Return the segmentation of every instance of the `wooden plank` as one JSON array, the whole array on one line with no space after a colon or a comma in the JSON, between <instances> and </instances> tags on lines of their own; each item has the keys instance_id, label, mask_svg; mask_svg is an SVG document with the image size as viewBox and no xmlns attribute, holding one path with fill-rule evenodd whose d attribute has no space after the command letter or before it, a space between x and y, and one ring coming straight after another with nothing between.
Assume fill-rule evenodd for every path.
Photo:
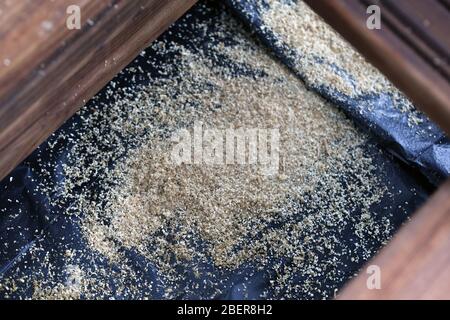
<instances>
[{"instance_id":1,"label":"wooden plank","mask_svg":"<svg viewBox=\"0 0 450 320\"><path fill-rule=\"evenodd\" d=\"M388 245L371 261L362 269L361 274L349 283L338 296L339 299L450 299L450 180L448 180L430 199L423 208L414 215L412 221L403 226ZM375 265L380 268L381 282L381 289L368 289L366 283L369 276L366 272L368 265Z\"/></svg>"},{"instance_id":2,"label":"wooden plank","mask_svg":"<svg viewBox=\"0 0 450 320\"><path fill-rule=\"evenodd\" d=\"M447 34L450 29L450 2L446 0L338 0L305 0L309 5L386 75L389 79L409 96L415 104L425 112L450 136L450 39ZM414 214L412 221L403 226L390 243L362 269L359 275L347 285L339 295L337 299L450 299L450 179L436 193L418 213ZM382 26L380 30L369 30L366 25L367 14L365 9L372 4L378 4L381 10ZM366 272L371 264L380 267L381 289L369 289L367 282L369 276Z\"/></svg>"},{"instance_id":3,"label":"wooden plank","mask_svg":"<svg viewBox=\"0 0 450 320\"><path fill-rule=\"evenodd\" d=\"M435 0L425 1L428 5L425 12L423 0L408 0L405 7L395 1L365 0L305 0L308 5L321 16L381 71L419 107L450 136L450 73L448 49L449 49L448 37L440 38L450 31L449 8L442 4L442 0ZM366 10L370 4L376 4L380 6L381 12L381 29L369 30L366 25L367 15ZM418 21L422 21L423 27L418 27Z\"/></svg>"},{"instance_id":4,"label":"wooden plank","mask_svg":"<svg viewBox=\"0 0 450 320\"><path fill-rule=\"evenodd\" d=\"M138 53L192 6L197 0L60 0L56 1L44 0L9 0L0 2L0 179L6 175L88 100L121 70L136 57ZM81 13L81 30L68 30L66 23L68 5L78 5Z\"/></svg>"}]
</instances>

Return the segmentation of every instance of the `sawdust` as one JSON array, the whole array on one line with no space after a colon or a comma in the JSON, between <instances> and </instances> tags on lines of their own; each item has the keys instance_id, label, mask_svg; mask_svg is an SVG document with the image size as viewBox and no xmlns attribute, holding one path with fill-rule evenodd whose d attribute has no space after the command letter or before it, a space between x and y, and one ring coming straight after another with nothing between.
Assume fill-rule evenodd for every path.
<instances>
[{"instance_id":1,"label":"sawdust","mask_svg":"<svg viewBox=\"0 0 450 320\"><path fill-rule=\"evenodd\" d=\"M217 265L236 267L252 257L251 247L233 256L232 251L246 235L256 235L277 215L282 215L288 195L299 201L306 201L305 197L324 184L329 185L338 193L343 193L353 187L349 180L345 186L337 180L356 171L361 177L351 182L366 185L367 189L361 189L359 202L365 201L366 211L383 193L383 189L377 190L377 195L367 196L372 186L376 186L376 178L371 175L371 159L364 155L362 147L366 141L347 119L316 95L307 91L301 83L273 61L267 62L266 72L271 72L271 76L256 80L241 78L226 80L220 76L220 69L213 71L196 56L185 53L178 65L184 65L186 72L178 86L180 91L175 99L165 102L171 105L180 105L178 99L184 101L186 95L197 100L205 110L212 110L217 100L222 105L212 117L204 116L199 119L210 126L224 128L278 128L281 132L281 145L283 164L277 177L266 176L250 166L229 165L217 166L176 165L166 158L171 153L171 145L163 141L154 141L139 148L121 165L112 174L113 180L122 182L107 194L111 199L99 220L104 220L105 213L110 215L108 226L99 232L95 212L88 215L88 230L92 229L102 239L113 237L119 239L123 245L139 248L142 254L147 255L145 240L167 222L174 219L187 230L192 231L196 229L203 239L211 243L210 253ZM212 92L207 91L194 97L190 95L199 82L206 79L215 88ZM246 52L242 47L237 47L241 55L258 62L263 61L262 52ZM345 215L351 199L336 199L335 210ZM174 86L180 79L164 81L163 88ZM138 102L144 107L153 103L152 96L147 96L146 100ZM152 95L159 90L154 82L150 90ZM324 205L320 214L326 214L328 208ZM162 106L161 110L173 110L173 107ZM103 245L103 241L97 241L93 246ZM110 250L114 248L108 245L103 248ZM182 248L183 252L190 249Z\"/></svg>"},{"instance_id":2,"label":"sawdust","mask_svg":"<svg viewBox=\"0 0 450 320\"><path fill-rule=\"evenodd\" d=\"M105 94L114 102L104 107L83 108L78 115L82 121L82 129L69 136L62 134L54 138L50 148L61 140L69 140L73 145L61 170L65 179L60 186L41 185L41 190L54 200L51 204L57 207L70 203L66 216L80 222L83 238L101 261L93 270L86 270L79 262L79 255L92 257L83 251L67 255L68 274L63 282L52 277L34 283L34 298L87 298L116 296L131 297L142 296L143 288L152 288L155 284L144 281L139 285L132 285L130 280L142 276L130 267L126 251L137 252L155 266L165 285L165 298L194 295L201 286L180 285L186 278L179 268L192 267L195 278L205 279L202 286L214 289L210 298L222 295L220 272L232 271L249 263L257 270L269 267L274 273L271 283L272 296L283 298L330 296L329 288L323 289L320 285L324 278L339 284L347 276L340 273L341 256L350 256L356 261L368 259L373 253L371 241L387 241L392 231L388 216L380 221L374 219L371 209L387 192L385 183L377 180L372 159L367 150L378 150L344 115L316 94L307 90L299 79L274 59L225 12L212 20L200 22L194 27L210 39L206 47L197 46L196 39L192 39L193 45L183 45L162 40L152 44L151 49L161 56L175 56L162 65L149 56L147 63L158 70L158 76L147 74L142 69L130 68L125 71L132 75L130 83L125 89L115 89L115 83L111 82ZM191 129L198 120L210 128L277 128L280 133L280 164L277 175L264 175L256 165L230 165L214 166L189 164L177 165L167 159L174 145L169 138L181 129ZM339 237L351 225L355 230L353 247L344 247ZM113 275L118 283L113 286L100 280ZM101 180L102 190L91 190L90 183ZM292 279L300 273L304 277L301 283L293 284ZM41 175L50 174L56 168L46 168L44 163ZM210 261L215 272L200 266ZM143 74L150 80L145 85L138 81ZM217 26L213 32L207 28L213 23ZM223 66L224 59L233 67ZM232 36L233 42L223 45Z\"/></svg>"},{"instance_id":3,"label":"sawdust","mask_svg":"<svg viewBox=\"0 0 450 320\"><path fill-rule=\"evenodd\" d=\"M295 50L290 58L295 61L295 68L300 71L306 83L315 87L325 86L350 97L373 94L388 93L393 96L395 107L408 114L410 123L420 123L422 120L412 103L388 80L374 67L369 63L346 41L302 1L265 0L270 7L263 11L262 19L266 29L274 33L279 40L279 46L287 45Z\"/></svg>"},{"instance_id":4,"label":"sawdust","mask_svg":"<svg viewBox=\"0 0 450 320\"><path fill-rule=\"evenodd\" d=\"M370 209L387 191L376 179L371 158L364 151L369 141L342 114L314 93L308 91L298 79L242 34L238 32L235 45L221 51L234 61L245 64L247 68L262 71L260 77L232 76L228 68L210 64L211 60L185 48L180 48L180 55L175 64L181 73L174 78L153 81L151 86L142 89L140 99L121 103L140 109L158 106L158 122L169 126L168 131L173 132L182 128L191 128L195 121L202 121L205 126L219 128L279 128L281 135L280 145L282 164L277 176L265 176L254 167L234 165L210 166L185 164L178 166L168 160L173 145L165 139L150 139L134 151L109 174L108 178L114 186L99 197L105 202L100 211L97 204L83 201L79 211L87 213L83 225L92 247L115 262L120 261L120 247L124 246L135 250L156 264L165 276L173 281L179 277L172 256L181 264L193 259L203 261L211 257L216 267L234 269L248 262L264 265L275 256L293 257L292 273L298 270L315 275L331 260L319 261L317 255L306 248L312 245L322 246L331 252L332 257L341 254L333 251L339 240L326 237L331 228L336 233L348 223L361 223L361 228L370 230L378 237L388 237L389 227L375 224L371 218ZM162 48L163 52L172 50L170 43L155 43L154 47ZM185 102L200 106L201 112L186 110ZM206 250L200 252L195 244L199 238L206 244ZM312 269L302 270L311 260L316 261ZM222 20L224 27L236 29L232 23ZM272 223L285 221L282 227L272 228ZM359 215L353 216L357 212L364 212L364 223ZM276 286L281 291L282 284L276 282ZM220 39L223 35L209 34Z\"/></svg>"}]
</instances>

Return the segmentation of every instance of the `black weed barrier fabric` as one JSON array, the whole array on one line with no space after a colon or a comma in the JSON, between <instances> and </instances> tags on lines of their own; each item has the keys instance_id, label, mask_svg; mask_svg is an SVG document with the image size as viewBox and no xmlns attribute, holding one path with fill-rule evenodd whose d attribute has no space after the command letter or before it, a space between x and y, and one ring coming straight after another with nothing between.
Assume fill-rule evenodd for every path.
<instances>
[{"instance_id":1,"label":"black weed barrier fabric","mask_svg":"<svg viewBox=\"0 0 450 320\"><path fill-rule=\"evenodd\" d=\"M419 115L421 123L412 125L408 120L408 112L404 112L393 106L402 102L396 101L391 92L371 93L362 94L356 97L351 97L328 86L320 84L306 82L308 86L343 110L365 130L371 133L379 143L392 153L412 167L418 168L433 184L437 184L450 174L450 141L440 129L424 115ZM307 54L284 42L280 37L284 34L278 34L268 25L264 21L263 16L271 7L267 0L226 0L226 2L236 16L240 18L282 62L290 68L302 79L307 79L307 72L296 64L296 60ZM351 74L332 65L338 77L352 80ZM326 67L331 63L321 57L316 56L316 64ZM281 0L272 2L293 6L297 4L298 0ZM286 19L285 24L296 23Z\"/></svg>"},{"instance_id":2,"label":"black weed barrier fabric","mask_svg":"<svg viewBox=\"0 0 450 320\"><path fill-rule=\"evenodd\" d=\"M180 276L175 283L168 281L154 263L134 249L115 243L124 258L121 265L113 263L94 250L83 235L81 223L84 214L69 215L81 192L89 193L94 197L104 186L101 176L103 170L111 168L133 148L133 137L121 137L129 145L129 150L117 150L107 141L112 135L105 126L97 133L98 139L94 143L107 154L112 154L108 167L90 173L82 185L72 190L71 196L61 199L60 188L65 180L64 167L71 164L67 156L83 132L83 116L77 114L70 119L52 136L0 183L0 298L32 298L42 282L56 292L81 285L73 274L75 269L89 275L90 283L84 286L79 298L152 299L172 298L187 299L235 299L282 298L315 299L332 298L335 293L383 244L383 240L366 233L366 247L361 251L355 238L355 227L350 224L341 232L329 230L329 238L336 238L342 246L342 251L333 264L313 275L299 272L284 280L287 284L284 290L276 290L270 285L284 267L293 262L291 257L269 259L263 267L249 261L234 269L217 268L211 259L186 261L173 266ZM373 135L373 143L365 151L370 154L376 167L374 172L390 192L371 208L372 218L379 223L387 219L393 227L391 233L426 200L431 189L416 171L418 167L431 181L436 182L447 175L450 167L448 142L433 124L426 120L420 124L423 134L408 125L405 116L392 109L389 94L378 96L362 96L355 99L349 99L324 87L313 88L319 93L344 110L350 118ZM225 65L235 77L245 76L264 77L260 72L243 66L213 51L209 34L220 27L222 14L231 20L238 16L247 24L248 32L254 31L285 65L293 67L283 54L288 48L275 43L273 34L261 31L260 15L265 6L258 1L228 1L228 8L215 2L205 1L197 5L160 38L206 56L213 65ZM174 74L161 72L165 65L174 62L174 54L161 54L151 46L114 79L116 90L127 87L133 77L133 83L150 84L150 78L170 77ZM88 114L90 109L95 110L99 124L103 121L102 112L107 113L109 100L106 92L113 88L109 85L84 107ZM372 112L358 112L356 106L367 102L376 107ZM233 32L224 32L222 42L227 46L233 46ZM291 207L298 220L306 214L303 207L297 204ZM50 191L46 196L39 190L38 185L46 185ZM170 133L159 127L161 138L169 137ZM378 142L390 152L381 152L375 147ZM301 288L304 282L313 283L308 291ZM326 260L326 251L319 251L316 256ZM202 240L193 244L199 250L203 250ZM137 76L131 69L143 69L142 73ZM292 222L279 220L274 222L279 224ZM149 238L149 246L158 246ZM317 251L312 245L306 250ZM362 214L357 210L351 214Z\"/></svg>"}]
</instances>

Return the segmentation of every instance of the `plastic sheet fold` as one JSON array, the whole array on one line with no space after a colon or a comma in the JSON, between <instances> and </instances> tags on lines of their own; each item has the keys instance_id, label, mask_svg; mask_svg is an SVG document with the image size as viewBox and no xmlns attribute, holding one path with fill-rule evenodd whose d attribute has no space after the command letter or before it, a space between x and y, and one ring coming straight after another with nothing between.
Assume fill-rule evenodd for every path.
<instances>
[{"instance_id":1,"label":"plastic sheet fold","mask_svg":"<svg viewBox=\"0 0 450 320\"><path fill-rule=\"evenodd\" d=\"M53 205L59 197L58 188L65 180L63 166L68 164L67 156L83 127L83 118L78 114L72 118L0 183L0 298L32 298L38 283L69 283L73 262L100 285L108 287L108 293L93 295L82 295L81 298L137 299L141 298L228 299L283 298L285 293L273 291L269 284L276 275L278 266L291 263L289 257L281 261L274 258L263 270L249 262L232 271L215 267L213 261L194 261L176 266L183 279L176 283L169 283L162 277L153 263L137 251L123 246L120 251L126 259L127 272L92 250L83 235L78 215L70 215L72 204L82 192L96 193L102 186L98 172L94 172L83 187L74 191L72 200ZM322 86L310 87L343 110L373 136L373 142L389 150L390 154L369 146L367 152L371 154L378 168L376 174L392 193L371 209L375 220L389 219L395 230L425 201L432 187L417 172L417 168L436 184L450 171L450 144L437 127L427 120L415 127L411 127L405 115L392 108L392 97L387 93L375 96L368 95L351 98ZM208 32L219 27L217 17L224 13L225 7L215 2L205 1L195 6L190 12L160 37L190 48L195 52L208 52ZM301 287L306 280L315 282L315 290L311 292L299 290L291 294L296 298L312 299L332 298L336 291L367 261L367 252L360 252L354 247L355 256L342 254L335 264L312 280L300 272L288 281L293 286ZM282 61L301 77L301 73L284 54L290 48L281 44L263 25L259 15L268 6L261 1L237 1L227 0L229 20L239 17L263 42ZM144 58L142 54L114 79L116 86L125 88L133 74L126 71L131 68L141 68L153 76L161 76L155 65L163 66L173 61L170 55L162 56L149 47ZM84 107L100 114L106 112L108 103L106 92L111 87L107 87ZM340 239L343 248L355 245L355 230L349 225L347 232L329 235ZM235 76L250 71L235 62L226 60L216 61L217 55L210 54L212 63L227 64ZM370 243L370 253L374 254L384 243L367 235ZM127 155L112 152L110 167ZM52 192L45 194L37 192L37 184L47 184ZM224 35L225 45L233 45L233 33ZM52 172L43 174L44 164L55 164ZM76 253L68 266L67 248ZM137 80L144 84L151 81L144 73ZM208 25L209 31L195 26L199 21ZM110 133L100 131L97 143ZM199 276L194 273L194 265L204 271ZM324 276L328 271L338 275L332 279ZM158 63L146 64L147 57L151 57ZM212 281L210 274L215 274L214 285L204 285ZM364 111L364 105L370 105L370 111ZM99 101L104 107L98 110ZM198 250L202 250L202 245L198 243ZM130 284L123 289L124 282Z\"/></svg>"}]
</instances>

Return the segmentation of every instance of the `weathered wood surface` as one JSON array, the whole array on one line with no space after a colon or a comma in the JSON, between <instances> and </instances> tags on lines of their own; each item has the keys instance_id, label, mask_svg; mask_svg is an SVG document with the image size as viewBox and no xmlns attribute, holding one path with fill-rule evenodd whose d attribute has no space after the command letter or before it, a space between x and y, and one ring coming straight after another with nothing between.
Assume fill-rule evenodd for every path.
<instances>
[{"instance_id":1,"label":"weathered wood surface","mask_svg":"<svg viewBox=\"0 0 450 320\"><path fill-rule=\"evenodd\" d=\"M44 0L0 0L0 179L6 175L88 100L94 95L123 68L144 48L193 5L197 0L60 0L56 1ZM66 21L69 16L66 9L71 5L79 5L81 15L81 30L67 28Z\"/></svg>"}]
</instances>

